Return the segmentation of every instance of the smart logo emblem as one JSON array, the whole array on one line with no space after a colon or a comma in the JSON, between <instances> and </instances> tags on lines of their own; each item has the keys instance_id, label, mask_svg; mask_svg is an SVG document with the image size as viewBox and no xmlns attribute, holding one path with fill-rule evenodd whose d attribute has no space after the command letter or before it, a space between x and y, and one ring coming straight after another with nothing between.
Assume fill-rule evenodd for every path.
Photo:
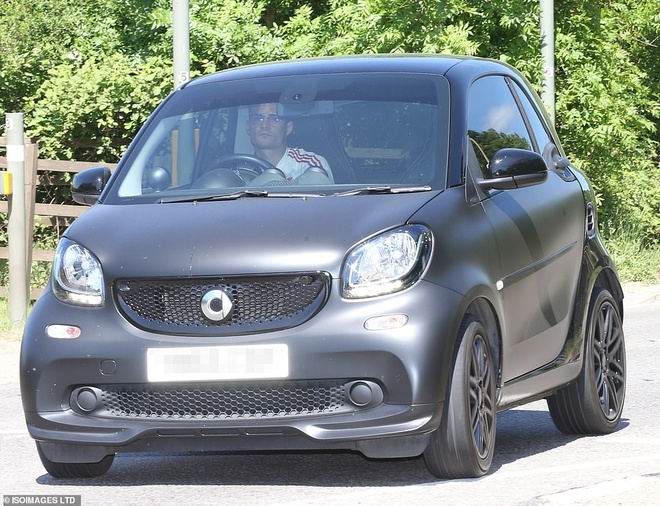
<instances>
[{"instance_id":1,"label":"smart logo emblem","mask_svg":"<svg viewBox=\"0 0 660 506\"><path fill-rule=\"evenodd\" d=\"M227 320L231 315L234 308L234 303L228 294L223 289L213 289L205 293L201 301L201 310L205 317L211 321L216 322L221 322Z\"/></svg>"}]
</instances>

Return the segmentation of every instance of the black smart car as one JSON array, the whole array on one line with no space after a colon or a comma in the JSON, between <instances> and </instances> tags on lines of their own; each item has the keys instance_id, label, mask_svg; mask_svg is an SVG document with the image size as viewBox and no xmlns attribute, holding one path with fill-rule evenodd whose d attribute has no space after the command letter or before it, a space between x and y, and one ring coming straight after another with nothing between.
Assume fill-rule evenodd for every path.
<instances>
[{"instance_id":1,"label":"black smart car","mask_svg":"<svg viewBox=\"0 0 660 506\"><path fill-rule=\"evenodd\" d=\"M89 169L73 179L73 195L80 203L95 204L68 229L57 250L50 286L34 307L26 327L21 351L21 388L26 421L46 470L55 477L97 476L108 470L117 452L351 449L373 458L423 456L432 475L445 478L476 477L489 471L495 446L496 412L546 397L554 424L566 433L601 434L615 430L623 410L626 379L621 286L598 232L594 196L586 177L569 162L535 94L520 73L500 62L465 57L408 55L314 59L250 66L196 79L171 94L144 125L113 174L104 168Z\"/></svg>"}]
</instances>

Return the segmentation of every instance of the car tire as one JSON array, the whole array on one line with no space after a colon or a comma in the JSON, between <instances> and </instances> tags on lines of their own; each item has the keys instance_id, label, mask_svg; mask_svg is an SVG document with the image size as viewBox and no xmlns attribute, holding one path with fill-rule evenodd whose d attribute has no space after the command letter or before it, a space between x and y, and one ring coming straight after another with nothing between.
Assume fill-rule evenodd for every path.
<instances>
[{"instance_id":1,"label":"car tire","mask_svg":"<svg viewBox=\"0 0 660 506\"><path fill-rule=\"evenodd\" d=\"M110 468L114 460L114 454L108 455L99 462L95 463L74 463L54 462L47 457L43 451L39 442L37 442L37 450L43 466L50 475L56 478L68 479L75 478L91 478L100 476L106 473Z\"/></svg>"},{"instance_id":2,"label":"car tire","mask_svg":"<svg viewBox=\"0 0 660 506\"><path fill-rule=\"evenodd\" d=\"M492 351L486 329L482 323L474 318L467 317L462 324L459 334L461 340L451 380L451 386L440 426L432 435L424 454L425 461L430 473L439 478L450 479L480 477L489 471L492 462L495 444L496 430L496 374Z\"/></svg>"},{"instance_id":3,"label":"car tire","mask_svg":"<svg viewBox=\"0 0 660 506\"><path fill-rule=\"evenodd\" d=\"M567 434L606 434L614 431L621 418L625 396L626 374L625 343L621 316L616 302L608 290L600 289L595 291L590 302L588 317L584 359L581 373L576 380L547 399L549 410L553 421L559 430Z\"/></svg>"}]
</instances>

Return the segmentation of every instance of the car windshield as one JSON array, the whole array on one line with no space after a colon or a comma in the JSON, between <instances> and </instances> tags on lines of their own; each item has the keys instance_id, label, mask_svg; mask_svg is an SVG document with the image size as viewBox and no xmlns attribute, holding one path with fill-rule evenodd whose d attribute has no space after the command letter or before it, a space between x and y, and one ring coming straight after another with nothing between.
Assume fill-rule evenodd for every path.
<instances>
[{"instance_id":1,"label":"car windshield","mask_svg":"<svg viewBox=\"0 0 660 506\"><path fill-rule=\"evenodd\" d=\"M243 80L211 80L190 85L172 94L154 115L129 151L106 197L106 203L174 202L225 195L240 196L353 195L443 189L445 185L448 136L448 84L443 77L413 74L354 74L301 75Z\"/></svg>"}]
</instances>

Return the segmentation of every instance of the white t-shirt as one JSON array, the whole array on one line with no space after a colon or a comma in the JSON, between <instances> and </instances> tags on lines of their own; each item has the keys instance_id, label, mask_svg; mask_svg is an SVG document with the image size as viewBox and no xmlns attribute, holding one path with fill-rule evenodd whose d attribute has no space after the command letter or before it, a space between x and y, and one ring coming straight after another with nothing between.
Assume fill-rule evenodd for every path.
<instances>
[{"instance_id":1,"label":"white t-shirt","mask_svg":"<svg viewBox=\"0 0 660 506\"><path fill-rule=\"evenodd\" d=\"M307 151L301 148L294 148L288 147L280 162L276 166L284 172L288 180L293 180L300 176L310 167L322 167L327 172L330 182L334 180L327 160L322 156L312 152Z\"/></svg>"}]
</instances>

